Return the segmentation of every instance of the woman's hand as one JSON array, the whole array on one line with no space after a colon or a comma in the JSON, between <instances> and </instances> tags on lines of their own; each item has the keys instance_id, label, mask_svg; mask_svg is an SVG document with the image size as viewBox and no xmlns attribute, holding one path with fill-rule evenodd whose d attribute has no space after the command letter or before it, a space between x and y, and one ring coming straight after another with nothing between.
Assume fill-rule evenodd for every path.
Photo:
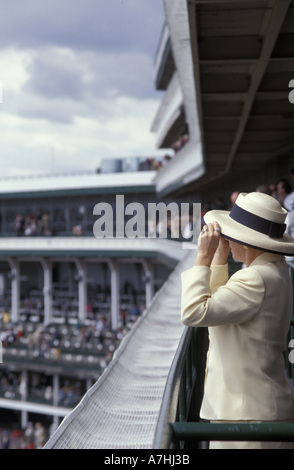
<instances>
[{"instance_id":1,"label":"woman's hand","mask_svg":"<svg viewBox=\"0 0 294 470\"><path fill-rule=\"evenodd\" d=\"M230 252L231 250L229 243L225 238L221 236L219 240L219 244L212 261L212 265L222 265L227 264L227 260Z\"/></svg>"},{"instance_id":2,"label":"woman's hand","mask_svg":"<svg viewBox=\"0 0 294 470\"><path fill-rule=\"evenodd\" d=\"M205 266L210 267L212 263L215 264L226 264L228 255L230 251L229 243L222 237L220 237L221 229L217 222L213 222L212 224L210 223L203 227L198 239L198 252L197 257L195 262L195 266Z\"/></svg>"}]
</instances>

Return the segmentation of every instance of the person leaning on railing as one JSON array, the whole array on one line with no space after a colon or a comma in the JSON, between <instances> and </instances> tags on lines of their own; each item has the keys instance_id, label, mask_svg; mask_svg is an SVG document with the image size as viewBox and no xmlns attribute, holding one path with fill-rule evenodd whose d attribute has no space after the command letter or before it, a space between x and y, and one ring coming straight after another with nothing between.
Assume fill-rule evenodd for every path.
<instances>
[{"instance_id":1,"label":"person leaning on railing","mask_svg":"<svg viewBox=\"0 0 294 470\"><path fill-rule=\"evenodd\" d=\"M285 233L285 222L287 211L271 196L258 192L246 194L241 192L230 212L217 210L209 211L205 216L205 224L198 240L198 252L194 266L182 273L182 323L192 327L209 327L209 349L207 361L204 395L199 417L214 422L228 421L237 422L294 422L294 397L285 377L285 367L283 353L292 313L292 286L284 255L294 255L294 239ZM294 443L272 442L213 442L209 448L294 448ZM247 266L228 278L227 260L230 250L234 259L242 262Z\"/></svg>"}]
</instances>

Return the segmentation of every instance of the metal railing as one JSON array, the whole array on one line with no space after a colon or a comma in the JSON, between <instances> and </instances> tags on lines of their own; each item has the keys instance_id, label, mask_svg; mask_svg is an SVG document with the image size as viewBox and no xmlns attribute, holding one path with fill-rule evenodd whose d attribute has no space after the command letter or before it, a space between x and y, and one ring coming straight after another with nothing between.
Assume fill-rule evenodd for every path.
<instances>
[{"instance_id":1,"label":"metal railing","mask_svg":"<svg viewBox=\"0 0 294 470\"><path fill-rule=\"evenodd\" d=\"M198 418L202 399L204 382L205 366L205 360L208 344L208 337L206 328L190 328L186 327L183 334L167 380L165 390L153 443L153 448L164 449L183 447L183 445L176 445L174 425L186 423L189 421L195 422ZM198 448L198 442L195 447Z\"/></svg>"},{"instance_id":2,"label":"metal railing","mask_svg":"<svg viewBox=\"0 0 294 470\"><path fill-rule=\"evenodd\" d=\"M187 327L184 332L172 365L167 381L153 444L154 449L198 449L207 448L207 441L267 441L294 442L294 423L241 423L217 423L201 422L199 414L203 393L206 356L208 345L207 328L191 328ZM292 343L289 342L294 340L294 308L293 316L287 338L287 349L285 353L285 361L287 377L294 384L294 364L289 359ZM288 263L291 277L294 286L294 264ZM235 266L231 271L235 272Z\"/></svg>"}]
</instances>

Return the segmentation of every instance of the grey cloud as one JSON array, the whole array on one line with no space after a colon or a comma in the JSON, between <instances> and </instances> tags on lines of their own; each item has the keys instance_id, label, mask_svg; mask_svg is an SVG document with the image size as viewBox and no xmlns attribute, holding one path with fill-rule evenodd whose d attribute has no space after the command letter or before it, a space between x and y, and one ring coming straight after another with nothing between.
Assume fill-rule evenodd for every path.
<instances>
[{"instance_id":1,"label":"grey cloud","mask_svg":"<svg viewBox=\"0 0 294 470\"><path fill-rule=\"evenodd\" d=\"M102 115L106 116L113 111L112 101L118 96L128 96L143 99L154 97L158 95L154 90L152 80L152 64L149 56L142 53L98 54L78 52L55 48L35 52L28 68L30 77L23 87L22 96L18 106L18 111L22 116L45 119L56 122L71 123L75 116L91 116L99 120Z\"/></svg>"},{"instance_id":2,"label":"grey cloud","mask_svg":"<svg viewBox=\"0 0 294 470\"><path fill-rule=\"evenodd\" d=\"M97 54L89 58L88 67L93 80L89 83L89 90L96 96L108 94L112 90L116 90L118 94L126 96L132 96L138 98L148 98L153 97L157 94L154 89L152 71L153 73L152 62L149 56L143 53L133 52L127 52L108 55L104 54Z\"/></svg>"},{"instance_id":3,"label":"grey cloud","mask_svg":"<svg viewBox=\"0 0 294 470\"><path fill-rule=\"evenodd\" d=\"M153 85L153 66L154 52L159 39L162 24L163 10L162 0L108 0L52 0L48 2L37 0L26 0L25 4L20 0L5 2L0 0L3 21L0 30L0 48L4 45L12 45L31 51L32 57L27 69L29 78L23 87L15 110L25 117L46 119L51 122L71 123L76 116L90 116L100 120L103 112L108 117L113 111L113 102L117 96L127 96L144 99L158 97ZM160 14L156 15L157 9Z\"/></svg>"},{"instance_id":4,"label":"grey cloud","mask_svg":"<svg viewBox=\"0 0 294 470\"><path fill-rule=\"evenodd\" d=\"M73 123L74 112L67 105L66 107L61 103L57 106L50 103L45 103L40 101L36 102L31 100L30 102L22 102L19 107L18 112L22 117L26 117L32 119L41 119L52 122L57 123L66 124L68 125Z\"/></svg>"},{"instance_id":5,"label":"grey cloud","mask_svg":"<svg viewBox=\"0 0 294 470\"><path fill-rule=\"evenodd\" d=\"M81 168L92 168L98 157L108 157L119 154L130 155L136 154L146 140L143 129L146 122L146 132L148 136L151 118L144 113L152 113L153 98L159 98L153 83L153 62L163 22L163 0L49 0L0 0L1 12L0 47L9 51L24 50L24 58L17 62L16 70L22 80L15 80L12 87L4 87L5 99L2 107L4 128L1 134L1 151L7 174L39 172L42 168L50 171L50 147L56 148L56 166L61 170L61 161L65 169L76 165ZM14 62L7 60L11 66L14 72ZM22 71L23 67L27 67L28 75Z\"/></svg>"},{"instance_id":6,"label":"grey cloud","mask_svg":"<svg viewBox=\"0 0 294 470\"><path fill-rule=\"evenodd\" d=\"M37 93L50 99L55 99L66 98L76 100L82 100L84 88L83 77L83 71L77 62L76 57L68 52L57 50L45 50L35 56L28 69L30 74L30 78L24 87L24 90L29 90Z\"/></svg>"}]
</instances>

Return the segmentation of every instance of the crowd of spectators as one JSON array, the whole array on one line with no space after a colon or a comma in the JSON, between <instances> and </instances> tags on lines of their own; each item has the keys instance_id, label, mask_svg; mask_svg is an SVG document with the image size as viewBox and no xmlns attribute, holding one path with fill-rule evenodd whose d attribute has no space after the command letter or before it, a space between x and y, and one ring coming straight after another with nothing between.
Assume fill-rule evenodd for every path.
<instances>
[{"instance_id":1,"label":"crowd of spectators","mask_svg":"<svg viewBox=\"0 0 294 470\"><path fill-rule=\"evenodd\" d=\"M21 428L16 422L9 420L8 416L4 421L3 416L0 425L0 444L2 449L41 449L54 430L53 425L49 426L50 420L45 420L47 424L43 424L36 420L35 424L29 421L25 428ZM35 371L31 371L28 377L28 400L52 405L53 401L53 381L52 376ZM70 377L60 377L60 386L58 396L58 404L59 406L72 408L77 405L85 393L86 389L86 381L78 378ZM21 400L23 395L24 385L21 372L7 369L0 369L0 396L7 399Z\"/></svg>"},{"instance_id":2,"label":"crowd of spectators","mask_svg":"<svg viewBox=\"0 0 294 470\"><path fill-rule=\"evenodd\" d=\"M183 134L174 142L173 142L172 146L173 150L177 153L178 152L186 145L189 140L189 138L188 134Z\"/></svg>"},{"instance_id":3,"label":"crowd of spectators","mask_svg":"<svg viewBox=\"0 0 294 470\"><path fill-rule=\"evenodd\" d=\"M52 364L52 361L60 363L62 353L67 352L66 356L70 356L74 362L78 356L88 358L94 356L100 357L100 374L112 359L113 353L132 326L137 316L141 313L135 305L127 309L123 305L121 310L122 320L122 326L115 331L111 329L109 321L104 315L94 316L84 324L77 322L71 325L65 324L50 324L46 326L39 323L26 322L12 323L10 319L10 314L6 311L0 314L0 338L5 354L15 348L21 348L26 351L25 358L29 360L32 353L34 361L41 360ZM2 449L37 449L42 448L52 431L39 422L34 424L29 422L26 430L6 428L0 425L0 439ZM71 408L77 405L85 393L85 386L79 378L64 380L60 385L58 396L58 405ZM22 377L20 372L3 369L0 373L0 395L7 399L21 399L23 391ZM28 396L33 400L41 401L48 404L53 404L53 384L42 380L42 372L33 372L29 382Z\"/></svg>"},{"instance_id":4,"label":"crowd of spectators","mask_svg":"<svg viewBox=\"0 0 294 470\"><path fill-rule=\"evenodd\" d=\"M139 171L152 171L160 169L163 165L163 162L160 160L153 158L150 157L149 159L148 156L145 160L139 163Z\"/></svg>"},{"instance_id":5,"label":"crowd of spectators","mask_svg":"<svg viewBox=\"0 0 294 470\"><path fill-rule=\"evenodd\" d=\"M0 340L3 347L4 354L9 354L12 348L23 349L27 351L27 357L44 362L61 361L63 353L71 353L74 355L95 355L104 360L99 363L107 365L111 359L114 351L118 346L125 334L129 331L141 312L136 305L127 310L122 306L121 313L121 325L116 331L112 330L109 322L104 315L100 315L96 318L89 319L84 323L77 321L71 325L65 324L53 324L45 325L41 323L24 322L10 323L10 316L8 312L2 313L0 336Z\"/></svg>"},{"instance_id":6,"label":"crowd of spectators","mask_svg":"<svg viewBox=\"0 0 294 470\"><path fill-rule=\"evenodd\" d=\"M139 171L157 171L168 163L172 158L171 154L167 154L162 157L139 157L124 159L107 159L103 160L100 167L96 169L96 173L121 173ZM180 147L183 147L188 138L189 137L185 135L180 137L172 146L174 151L180 150Z\"/></svg>"},{"instance_id":7,"label":"crowd of spectators","mask_svg":"<svg viewBox=\"0 0 294 470\"><path fill-rule=\"evenodd\" d=\"M9 431L5 429L3 430L0 429L1 449L42 449L48 438L49 433L51 433L51 429L46 429L44 425L40 422L33 423L29 422L24 430L16 429Z\"/></svg>"},{"instance_id":8,"label":"crowd of spectators","mask_svg":"<svg viewBox=\"0 0 294 470\"><path fill-rule=\"evenodd\" d=\"M14 231L19 235L31 236L34 235L51 235L52 233L50 229L49 216L47 212L35 214L31 214L25 217L19 212L17 215L14 226ZM293 190L294 174L294 167L291 171L290 178L280 178L278 181L271 184L261 184L255 190L269 194L276 198L287 210L290 213L294 211L294 194ZM211 202L202 202L202 225L203 223L203 216L208 210L215 209L219 209L230 210L239 193L238 191L232 191L229 204L223 198L217 198ZM168 217L166 221L158 223L154 225L154 231L158 237L177 238L173 236L172 226L176 234L178 230L174 218L173 221L168 213ZM149 169L158 169L166 164L171 159L171 155L166 155L161 162L153 158L148 158L140 164L140 170ZM184 134L174 145L178 150L184 146L188 140L188 136ZM73 235L79 236L83 234L83 230L81 225L75 225L72 230ZM288 221L288 226L293 226L294 224L292 215L289 214ZM193 222L192 218L185 224L191 228ZM148 221L149 224L154 224L154 221ZM148 227L148 234L150 234L150 227ZM185 239L186 237L182 234Z\"/></svg>"},{"instance_id":9,"label":"crowd of spectators","mask_svg":"<svg viewBox=\"0 0 294 470\"><path fill-rule=\"evenodd\" d=\"M49 215L47 212L40 214L36 217L33 213L25 217L19 212L16 217L14 225L14 232L19 236L49 236L54 235L54 231L50 230ZM171 215L168 210L167 217L159 223L154 220L148 219L146 226L146 237L148 236L156 234L156 237L163 238L170 238L182 240L183 237L186 238L185 231L181 232L181 228L186 225L190 224L191 229L192 214L183 224L181 221L181 215L176 220L176 217L171 218ZM82 224L72 225L71 234L75 236L81 236L85 234ZM169 156L168 155L164 157L168 162ZM149 163L155 165L159 164L158 163Z\"/></svg>"},{"instance_id":10,"label":"crowd of spectators","mask_svg":"<svg viewBox=\"0 0 294 470\"><path fill-rule=\"evenodd\" d=\"M3 346L4 355L15 349L22 349L26 352L24 357L29 360L34 360L49 363L62 361L62 355L71 357L74 364L78 356L88 358L94 356L99 357L100 374L111 360L115 351L138 317L143 311L134 304L129 306L122 304L121 309L121 326L115 331L111 328L109 316L94 313L90 303L87 307L88 317L84 324L78 321L71 324L67 323L46 325L29 321L22 321L12 324L10 314L6 309L0 315L0 339ZM41 423L28 423L27 429L15 429L0 427L0 439L2 449L37 449L42 448L52 431ZM58 396L58 405L71 408L77 405L85 393L85 385L79 378L64 380L60 385ZM0 373L0 395L7 399L21 399L23 391L22 377L20 372L3 369ZM49 404L53 404L53 388L52 383L48 383L48 378L42 381L42 371L31 373L27 392L30 399L40 401ZM95 370L99 370L95 364Z\"/></svg>"},{"instance_id":11,"label":"crowd of spectators","mask_svg":"<svg viewBox=\"0 0 294 470\"><path fill-rule=\"evenodd\" d=\"M45 375L41 372L29 372L28 397L29 401L53 405L53 394L52 375ZM58 405L60 406L73 408L82 398L86 391L86 384L85 379L81 380L77 378L60 378L61 383L58 394ZM20 400L24 395L24 384L22 380L22 376L20 372L3 369L0 372L0 385L1 387L0 396L9 399Z\"/></svg>"},{"instance_id":12,"label":"crowd of spectators","mask_svg":"<svg viewBox=\"0 0 294 470\"><path fill-rule=\"evenodd\" d=\"M275 182L268 184L261 184L254 188L253 191L265 193L277 199L279 202L288 212L286 220L286 232L294 238L294 168L291 170L288 178L282 177ZM206 212L213 209L226 210L230 210L235 202L240 192L238 189L231 192L229 202L221 198L217 198L211 202L205 202L202 204L201 215L201 227L205 224L203 218Z\"/></svg>"}]
</instances>

